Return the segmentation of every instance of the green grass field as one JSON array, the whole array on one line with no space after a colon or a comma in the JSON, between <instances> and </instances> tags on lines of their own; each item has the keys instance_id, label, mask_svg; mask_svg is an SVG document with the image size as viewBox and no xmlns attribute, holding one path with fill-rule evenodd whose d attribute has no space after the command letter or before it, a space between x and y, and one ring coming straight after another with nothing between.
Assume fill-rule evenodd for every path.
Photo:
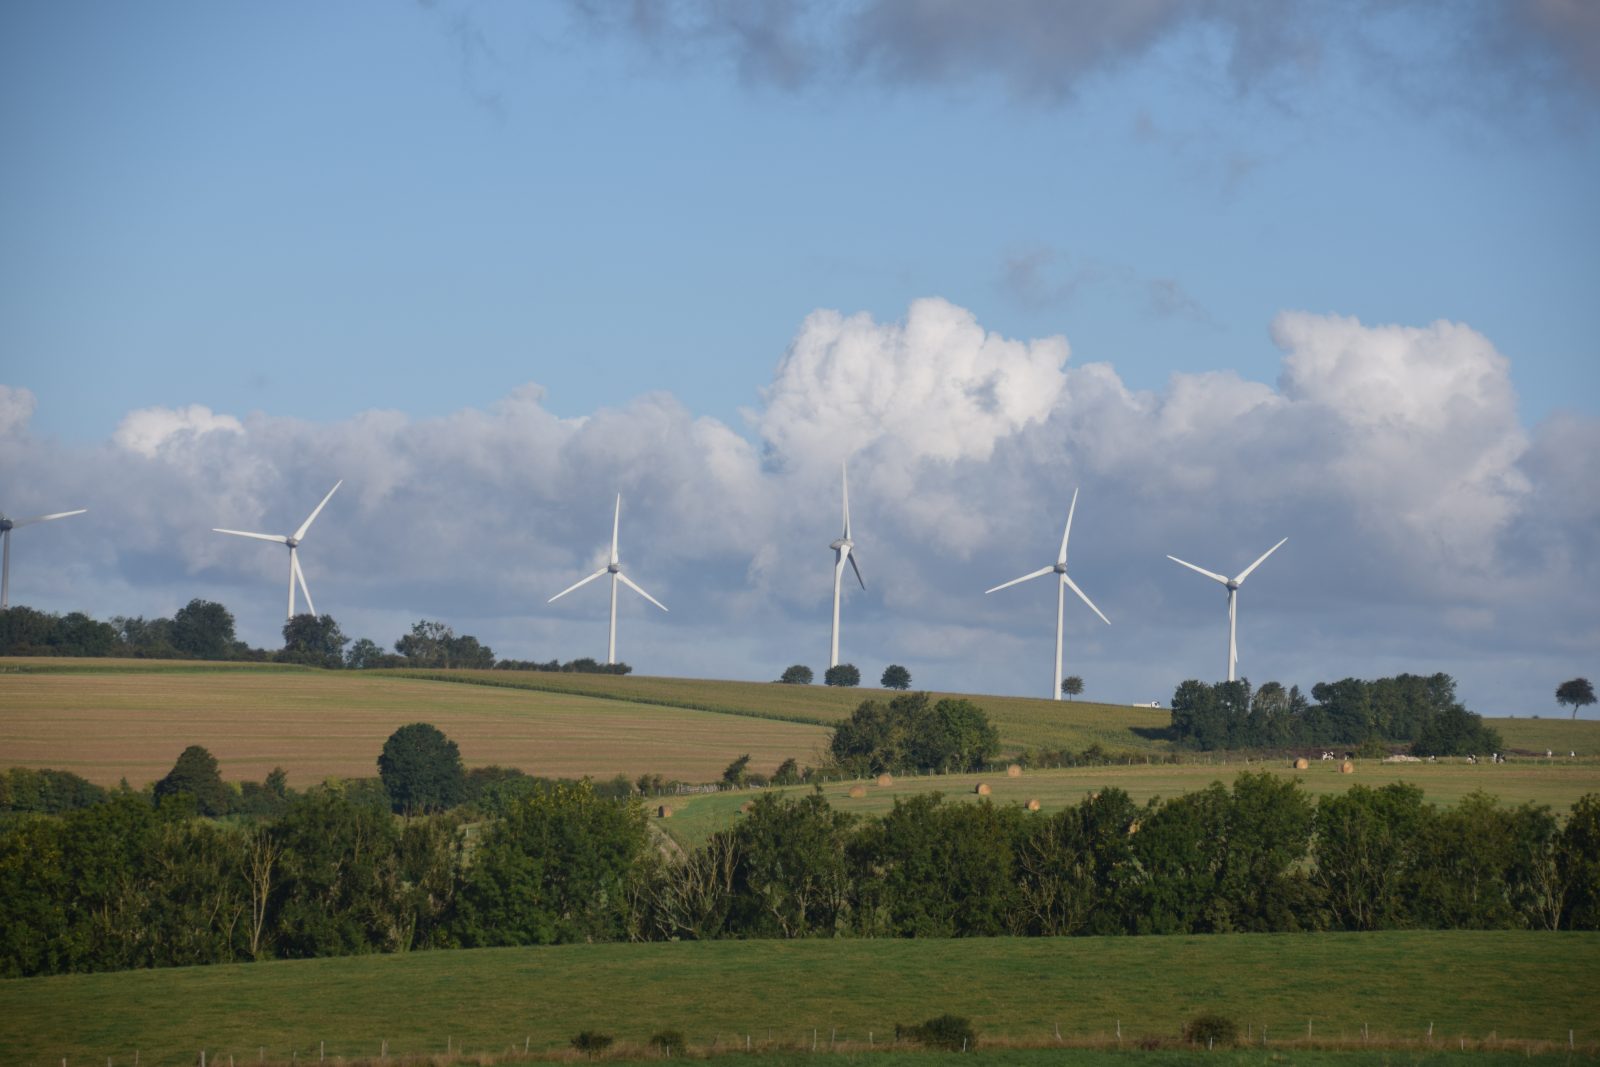
<instances>
[{"instance_id":1,"label":"green grass field","mask_svg":"<svg viewBox=\"0 0 1600 1067\"><path fill-rule=\"evenodd\" d=\"M1549 806L1560 815L1586 793L1600 793L1600 761L1540 759L1495 764L1458 761L1394 764L1361 759L1353 776L1339 773L1337 762L1313 762L1306 771L1296 771L1284 761L1133 764L1053 770L1031 770L1014 779L1002 774L899 777L887 788L869 782L832 782L823 787L824 794L835 809L860 815L880 815L890 810L896 798L937 790L953 802L976 802L976 784L988 783L994 804L1024 803L1037 798L1044 813L1079 803L1087 794L1112 785L1126 790L1136 802L1197 791L1218 780L1228 786L1241 770L1267 771L1299 782L1312 797L1341 792L1355 784L1378 786L1402 780L1419 786L1430 802L1449 807L1479 789L1513 805L1530 802ZM759 793L754 789L664 799L674 812L658 824L684 847L693 847L737 820L740 807ZM851 786L865 785L866 796L849 797ZM785 792L803 792L812 787L789 787Z\"/></svg>"},{"instance_id":2,"label":"green grass field","mask_svg":"<svg viewBox=\"0 0 1600 1067\"><path fill-rule=\"evenodd\" d=\"M1359 1042L1363 1025L1378 1040L1421 1039L1431 1024L1440 1043L1494 1036L1566 1042L1568 1029L1591 1057L1600 1036L1600 935L1518 932L1399 933L1082 939L1012 939L616 944L420 953L0 981L0 1061L9 1064L132 1064L193 1064L205 1048L210 1064L256 1062L259 1049L278 1061L315 1059L322 1041L328 1058L376 1056L385 1041L391 1055L456 1051L554 1050L582 1028L598 1029L640 1046L659 1028L679 1028L694 1046L799 1045L809 1049L814 1028L820 1046L882 1044L895 1027L947 1012L970 1017L989 1041L1048 1045L1058 1028L1064 1040L1113 1042L1118 1025L1130 1044L1142 1035L1173 1037L1187 1018L1214 1009L1283 1044L1303 1037Z\"/></svg>"},{"instance_id":3,"label":"green grass field","mask_svg":"<svg viewBox=\"0 0 1600 1067\"><path fill-rule=\"evenodd\" d=\"M1575 720L1564 718L1494 718L1485 721L1499 732L1508 751L1521 751L1541 754L1548 750L1560 757L1574 751L1579 757L1600 755L1600 720Z\"/></svg>"}]
</instances>

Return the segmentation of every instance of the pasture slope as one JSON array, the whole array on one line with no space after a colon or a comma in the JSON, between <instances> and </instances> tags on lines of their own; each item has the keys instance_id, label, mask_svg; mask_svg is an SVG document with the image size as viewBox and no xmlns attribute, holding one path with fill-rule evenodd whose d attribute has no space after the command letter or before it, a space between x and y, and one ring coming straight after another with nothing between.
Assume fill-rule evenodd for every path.
<instances>
[{"instance_id":1,"label":"pasture slope","mask_svg":"<svg viewBox=\"0 0 1600 1067\"><path fill-rule=\"evenodd\" d=\"M1583 794L1600 793L1600 762L1592 760L1520 760L1497 765L1454 760L1431 764L1357 760L1354 775L1341 774L1338 762L1313 762L1307 770L1297 771L1284 760L1215 759L1207 762L1202 754L1196 762L1147 764L1143 763L1027 771L1014 778L1002 773L896 777L891 785L880 787L874 781L825 783L822 790L832 808L852 814L879 816L889 811L897 799L932 791L942 792L950 803L977 802L975 788L980 782L990 786L990 800L998 804L1021 804L1036 798L1046 813L1079 803L1090 793L1112 786L1126 790L1136 803L1194 792L1217 782L1229 787L1239 773L1265 771L1296 781L1312 798L1341 792L1356 784L1375 787L1404 781L1422 788L1427 801L1448 808L1475 791L1487 792L1508 805L1541 804L1563 815ZM756 790L740 790L669 798L672 815L658 824L685 848L701 845L711 833L733 824ZM813 787L797 786L782 790L795 796ZM850 797L851 786L865 786L865 796Z\"/></svg>"},{"instance_id":2,"label":"pasture slope","mask_svg":"<svg viewBox=\"0 0 1600 1067\"><path fill-rule=\"evenodd\" d=\"M1203 1011L1221 1011L1296 1063L1309 1026L1313 1040L1359 1047L1363 1041L1424 1043L1431 1025L1436 1049L1507 1039L1546 1040L1565 1054L1570 1029L1577 1057L1592 1061L1600 1047L1600 934L1517 932L1393 932L1374 934L1256 935L1127 938L698 942L446 951L0 981L0 1061L9 1064L133 1064L194 1064L204 1048L210 1064L352 1059L427 1054L562 1050L579 1029L595 1028L639 1049L657 1029L676 1028L698 1049L781 1048L846 1048L880 1047L895 1027L946 1012L969 1016L990 1045L1052 1045L1057 1041L1115 1048L1118 1027L1128 1048L1147 1035L1172 1040L1186 1020Z\"/></svg>"}]
</instances>

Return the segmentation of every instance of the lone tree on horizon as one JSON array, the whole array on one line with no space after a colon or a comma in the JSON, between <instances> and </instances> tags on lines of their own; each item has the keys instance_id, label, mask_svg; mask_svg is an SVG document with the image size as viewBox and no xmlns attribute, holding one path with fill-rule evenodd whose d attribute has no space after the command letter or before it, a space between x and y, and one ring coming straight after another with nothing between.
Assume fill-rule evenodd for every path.
<instances>
[{"instance_id":1,"label":"lone tree on horizon","mask_svg":"<svg viewBox=\"0 0 1600 1067\"><path fill-rule=\"evenodd\" d=\"M1563 683L1557 687L1555 695L1559 706L1572 705L1572 719L1580 708L1597 703L1594 688L1587 678L1579 677Z\"/></svg>"},{"instance_id":2,"label":"lone tree on horizon","mask_svg":"<svg viewBox=\"0 0 1600 1067\"><path fill-rule=\"evenodd\" d=\"M1084 680L1079 676L1074 675L1066 677L1061 684L1062 692L1070 698L1074 698L1082 693L1084 689Z\"/></svg>"},{"instance_id":3,"label":"lone tree on horizon","mask_svg":"<svg viewBox=\"0 0 1600 1067\"><path fill-rule=\"evenodd\" d=\"M779 680L782 684L791 684L808 685L812 683L814 677L811 668L802 664L795 664L785 669Z\"/></svg>"},{"instance_id":4,"label":"lone tree on horizon","mask_svg":"<svg viewBox=\"0 0 1600 1067\"><path fill-rule=\"evenodd\" d=\"M853 687L860 685L860 671L854 664L839 664L827 669L824 676L824 683L829 686Z\"/></svg>"},{"instance_id":5,"label":"lone tree on horizon","mask_svg":"<svg viewBox=\"0 0 1600 1067\"><path fill-rule=\"evenodd\" d=\"M909 670L902 665L892 664L885 668L880 680L882 688L903 691L909 689L912 681Z\"/></svg>"}]
</instances>

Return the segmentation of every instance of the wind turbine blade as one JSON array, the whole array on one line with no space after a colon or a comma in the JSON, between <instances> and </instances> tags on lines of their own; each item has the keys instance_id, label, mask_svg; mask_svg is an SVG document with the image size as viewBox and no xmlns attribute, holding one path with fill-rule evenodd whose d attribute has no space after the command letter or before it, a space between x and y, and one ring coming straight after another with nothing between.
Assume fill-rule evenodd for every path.
<instances>
[{"instance_id":1,"label":"wind turbine blade","mask_svg":"<svg viewBox=\"0 0 1600 1067\"><path fill-rule=\"evenodd\" d=\"M852 551L847 557L863 590L866 588L854 554Z\"/></svg>"},{"instance_id":2,"label":"wind turbine blade","mask_svg":"<svg viewBox=\"0 0 1600 1067\"><path fill-rule=\"evenodd\" d=\"M1228 579L1223 576L1187 562L1170 555L1166 557L1177 563L1224 585L1228 584Z\"/></svg>"},{"instance_id":3,"label":"wind turbine blade","mask_svg":"<svg viewBox=\"0 0 1600 1067\"><path fill-rule=\"evenodd\" d=\"M546 603L551 603L590 582L608 573L609 568L602 568L588 576L549 599Z\"/></svg>"},{"instance_id":4,"label":"wind turbine blade","mask_svg":"<svg viewBox=\"0 0 1600 1067\"><path fill-rule=\"evenodd\" d=\"M846 541L851 539L851 527L848 500L848 481L846 464L843 460L841 464L843 519L843 537Z\"/></svg>"},{"instance_id":5,"label":"wind turbine blade","mask_svg":"<svg viewBox=\"0 0 1600 1067\"><path fill-rule=\"evenodd\" d=\"M1037 577L1052 573L1054 570L1054 566L1048 566L984 591L986 595Z\"/></svg>"},{"instance_id":6,"label":"wind turbine blade","mask_svg":"<svg viewBox=\"0 0 1600 1067\"><path fill-rule=\"evenodd\" d=\"M320 513L342 483L342 479L340 479L292 536L297 541L303 538L315 519Z\"/></svg>"},{"instance_id":7,"label":"wind turbine blade","mask_svg":"<svg viewBox=\"0 0 1600 1067\"><path fill-rule=\"evenodd\" d=\"M219 532L227 534L262 540L280 544L288 544L288 537L280 535L274 535L218 528L213 528L213 532Z\"/></svg>"},{"instance_id":8,"label":"wind turbine blade","mask_svg":"<svg viewBox=\"0 0 1600 1067\"><path fill-rule=\"evenodd\" d=\"M1108 625L1110 625L1109 620L1074 582L1066 573L1062 573L1062 581L1077 594L1080 599Z\"/></svg>"},{"instance_id":9,"label":"wind turbine blade","mask_svg":"<svg viewBox=\"0 0 1600 1067\"><path fill-rule=\"evenodd\" d=\"M1067 555L1068 540L1072 523L1078 491L1075 489L1069 509L1069 516L1064 531L1063 537L1058 555L1057 563L1065 565Z\"/></svg>"},{"instance_id":10,"label":"wind turbine blade","mask_svg":"<svg viewBox=\"0 0 1600 1067\"><path fill-rule=\"evenodd\" d=\"M292 567L306 601L307 610L309 614L316 615L313 601L304 577L303 571L299 563L297 554L292 552L291 557Z\"/></svg>"},{"instance_id":11,"label":"wind turbine blade","mask_svg":"<svg viewBox=\"0 0 1600 1067\"><path fill-rule=\"evenodd\" d=\"M54 520L85 513L87 509L76 510L33 517L29 518L13 520L11 524L14 528L36 523Z\"/></svg>"},{"instance_id":12,"label":"wind turbine blade","mask_svg":"<svg viewBox=\"0 0 1600 1067\"><path fill-rule=\"evenodd\" d=\"M619 560L619 537L620 515L620 493L617 493L614 515L613 537L611 547L610 563L616 564Z\"/></svg>"},{"instance_id":13,"label":"wind turbine blade","mask_svg":"<svg viewBox=\"0 0 1600 1067\"><path fill-rule=\"evenodd\" d=\"M668 611L668 609L625 575L619 571L617 577L624 584L664 611Z\"/></svg>"},{"instance_id":14,"label":"wind turbine blade","mask_svg":"<svg viewBox=\"0 0 1600 1067\"><path fill-rule=\"evenodd\" d=\"M1237 583L1242 583L1248 575L1252 572L1285 542L1287 541L1287 536L1267 551L1233 580Z\"/></svg>"}]
</instances>

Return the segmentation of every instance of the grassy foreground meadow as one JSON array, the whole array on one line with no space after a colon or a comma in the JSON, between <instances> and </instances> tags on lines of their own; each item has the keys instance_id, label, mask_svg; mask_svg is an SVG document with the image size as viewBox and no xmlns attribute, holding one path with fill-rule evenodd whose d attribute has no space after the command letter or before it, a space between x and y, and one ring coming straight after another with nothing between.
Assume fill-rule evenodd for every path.
<instances>
[{"instance_id":1,"label":"grassy foreground meadow","mask_svg":"<svg viewBox=\"0 0 1600 1067\"><path fill-rule=\"evenodd\" d=\"M1359 1044L1364 1032L1376 1041L1422 1040L1431 1025L1438 1044L1510 1038L1568 1042L1592 1059L1600 1032L1600 934L1513 932L1391 933L1118 938L841 941L823 940L612 944L417 953L0 981L0 1061L8 1064L119 1063L192 1064L206 1048L209 1062L335 1058L438 1053L560 1050L579 1029L598 1029L639 1047L658 1029L678 1029L696 1047L799 1046L877 1047L892 1038L894 1026L949 1012L970 1017L988 1042L1047 1045L1055 1041L1114 1043L1118 1027L1129 1046L1145 1035L1172 1039L1187 1019L1210 1009L1231 1016L1257 1040L1284 1045L1306 1039Z\"/></svg>"}]
</instances>

